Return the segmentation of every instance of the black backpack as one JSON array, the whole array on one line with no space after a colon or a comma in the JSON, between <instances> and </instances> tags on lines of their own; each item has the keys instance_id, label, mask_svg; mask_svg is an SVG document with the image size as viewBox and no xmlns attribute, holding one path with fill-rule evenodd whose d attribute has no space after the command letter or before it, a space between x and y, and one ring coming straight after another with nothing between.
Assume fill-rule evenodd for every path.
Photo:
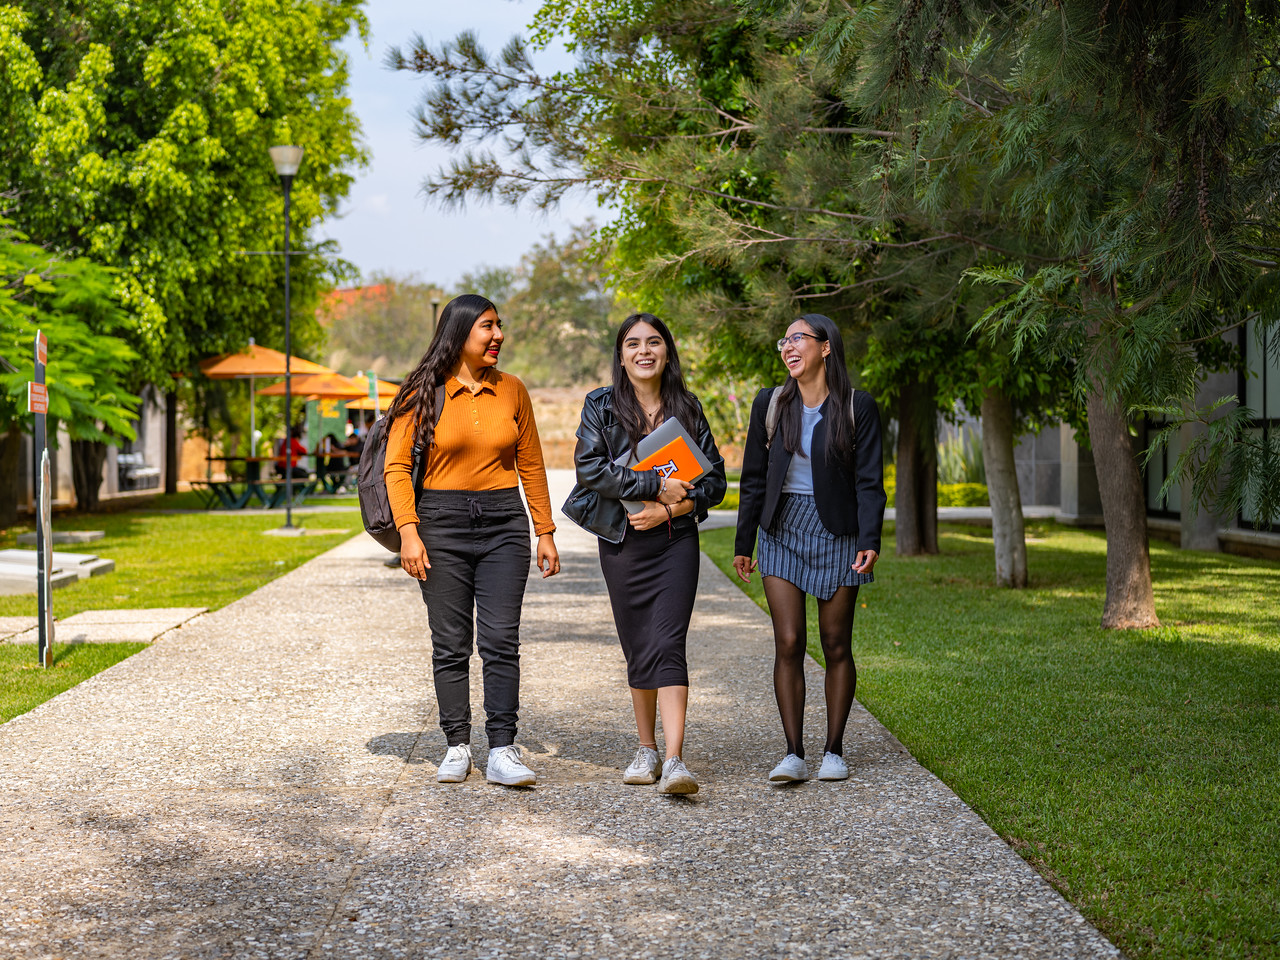
<instances>
[{"instance_id":1,"label":"black backpack","mask_svg":"<svg viewBox=\"0 0 1280 960\"><path fill-rule=\"evenodd\" d=\"M378 543L391 552L400 552L401 538L390 506L384 477L387 440L387 417L379 417L367 433L357 469L357 491L364 528ZM425 459L418 444L413 444L411 476L415 496L420 492L425 471ZM442 385L437 387L433 420L437 423L443 408L445 392Z\"/></svg>"}]
</instances>

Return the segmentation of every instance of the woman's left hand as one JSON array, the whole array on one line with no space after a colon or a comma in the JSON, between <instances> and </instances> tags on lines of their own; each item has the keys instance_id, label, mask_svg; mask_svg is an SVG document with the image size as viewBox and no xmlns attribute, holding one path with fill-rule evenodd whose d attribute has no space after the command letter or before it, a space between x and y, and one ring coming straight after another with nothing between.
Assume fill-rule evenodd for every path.
<instances>
[{"instance_id":1,"label":"woman's left hand","mask_svg":"<svg viewBox=\"0 0 1280 960\"><path fill-rule=\"evenodd\" d=\"M868 549L869 550L858 551L855 556L855 561L852 565L852 569L859 574L864 574L871 573L874 566L878 558L877 551Z\"/></svg>"},{"instance_id":2,"label":"woman's left hand","mask_svg":"<svg viewBox=\"0 0 1280 960\"><path fill-rule=\"evenodd\" d=\"M542 571L542 579L558 574L561 568L558 552L551 532L538 536L536 556L538 568Z\"/></svg>"},{"instance_id":3,"label":"woman's left hand","mask_svg":"<svg viewBox=\"0 0 1280 960\"><path fill-rule=\"evenodd\" d=\"M654 501L642 501L644 507L639 512L628 514L628 521L633 528L642 531L648 530L667 522L670 518L666 509L661 502Z\"/></svg>"}]
</instances>

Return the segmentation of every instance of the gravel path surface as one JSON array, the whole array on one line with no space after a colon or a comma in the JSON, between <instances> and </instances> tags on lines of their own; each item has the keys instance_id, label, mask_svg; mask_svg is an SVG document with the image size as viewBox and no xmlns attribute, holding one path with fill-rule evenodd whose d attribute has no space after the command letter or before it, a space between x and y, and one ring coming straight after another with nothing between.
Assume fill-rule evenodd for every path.
<instances>
[{"instance_id":1,"label":"gravel path surface","mask_svg":"<svg viewBox=\"0 0 1280 960\"><path fill-rule=\"evenodd\" d=\"M0 958L787 957L1116 957L1118 952L865 711L856 706L846 747L853 775L847 782L775 787L764 779L783 745L770 687L771 645L767 617L704 559L689 652L692 692L686 761L703 785L693 798L672 798L619 782L635 743L623 668L592 539L564 522L558 535L566 572L547 581L531 578L524 618L521 743L540 780L532 790L493 787L478 770L464 785L437 785L434 766L443 751L431 686L426 615L416 588L369 539L359 536L233 604L166 635L148 649L0 728ZM810 749L821 749L820 671L811 670ZM473 661L473 711L481 718L478 661ZM482 760L487 746L478 722L472 750Z\"/></svg>"}]
</instances>

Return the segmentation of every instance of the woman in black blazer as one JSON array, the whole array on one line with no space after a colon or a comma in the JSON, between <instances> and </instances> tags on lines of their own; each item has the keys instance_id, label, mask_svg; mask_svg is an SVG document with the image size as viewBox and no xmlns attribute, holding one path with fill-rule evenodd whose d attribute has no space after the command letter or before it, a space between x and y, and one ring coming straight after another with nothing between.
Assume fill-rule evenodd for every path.
<instances>
[{"instance_id":1,"label":"woman in black blazer","mask_svg":"<svg viewBox=\"0 0 1280 960\"><path fill-rule=\"evenodd\" d=\"M642 312L626 318L617 335L612 366L613 384L593 391L585 398L575 454L577 483L563 509L566 515L599 537L599 557L625 659L640 748L622 776L625 784L659 783L661 793L694 794L699 785L682 760L689 682L685 646L697 588L700 557L697 524L722 500L727 486L723 463L699 401L685 386L675 342L667 326L658 317ZM677 418L711 464L711 470L694 486L676 478L662 479L652 471L639 472L622 465L641 439L671 417ZM655 734L657 713L661 713L667 760L659 762ZM629 515L622 500L638 501L642 508Z\"/></svg>"},{"instance_id":2,"label":"woman in black blazer","mask_svg":"<svg viewBox=\"0 0 1280 960\"><path fill-rule=\"evenodd\" d=\"M828 317L809 313L791 324L778 346L790 377L782 386L762 390L753 403L744 454L734 561L735 570L745 582L759 568L773 623L775 643L774 685L788 750L769 778L776 782L809 780L802 740L805 695L806 593L817 597L820 635L826 661L827 736L818 779L839 781L849 776L843 757L843 735L855 694L856 670L852 654L851 633L859 586L874 581L872 571L879 555L885 504L880 421L876 404L867 392L851 390L840 332ZM759 531L759 560L751 560Z\"/></svg>"}]
</instances>

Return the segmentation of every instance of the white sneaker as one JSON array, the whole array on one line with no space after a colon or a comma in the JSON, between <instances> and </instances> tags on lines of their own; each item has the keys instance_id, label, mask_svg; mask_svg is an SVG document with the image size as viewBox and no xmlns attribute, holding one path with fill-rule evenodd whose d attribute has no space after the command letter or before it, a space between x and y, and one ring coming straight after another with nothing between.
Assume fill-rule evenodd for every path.
<instances>
[{"instance_id":1,"label":"white sneaker","mask_svg":"<svg viewBox=\"0 0 1280 960\"><path fill-rule=\"evenodd\" d=\"M528 786L536 783L536 775L521 759L519 748L514 745L492 748L489 752L486 768L486 778L489 782L512 786Z\"/></svg>"},{"instance_id":2,"label":"white sneaker","mask_svg":"<svg viewBox=\"0 0 1280 960\"><path fill-rule=\"evenodd\" d=\"M635 757L624 771L624 784L638 785L656 783L662 768L656 749L641 745L638 750Z\"/></svg>"},{"instance_id":3,"label":"white sneaker","mask_svg":"<svg viewBox=\"0 0 1280 960\"><path fill-rule=\"evenodd\" d=\"M804 759L794 754L787 754L783 759L770 773L769 780L775 782L790 782L807 781L810 777L808 768Z\"/></svg>"},{"instance_id":4,"label":"white sneaker","mask_svg":"<svg viewBox=\"0 0 1280 960\"><path fill-rule=\"evenodd\" d=\"M686 768L679 756L667 758L662 768L662 776L659 786L659 792L667 794L692 794L697 792L699 788L695 779Z\"/></svg>"},{"instance_id":5,"label":"white sneaker","mask_svg":"<svg viewBox=\"0 0 1280 960\"><path fill-rule=\"evenodd\" d=\"M827 751L824 756L816 779L827 781L833 781L849 779L849 769L842 756Z\"/></svg>"},{"instance_id":6,"label":"white sneaker","mask_svg":"<svg viewBox=\"0 0 1280 960\"><path fill-rule=\"evenodd\" d=\"M469 745L464 745L449 746L444 758L439 765L437 775L438 782L445 783L457 783L465 781L472 767L472 759Z\"/></svg>"}]
</instances>

